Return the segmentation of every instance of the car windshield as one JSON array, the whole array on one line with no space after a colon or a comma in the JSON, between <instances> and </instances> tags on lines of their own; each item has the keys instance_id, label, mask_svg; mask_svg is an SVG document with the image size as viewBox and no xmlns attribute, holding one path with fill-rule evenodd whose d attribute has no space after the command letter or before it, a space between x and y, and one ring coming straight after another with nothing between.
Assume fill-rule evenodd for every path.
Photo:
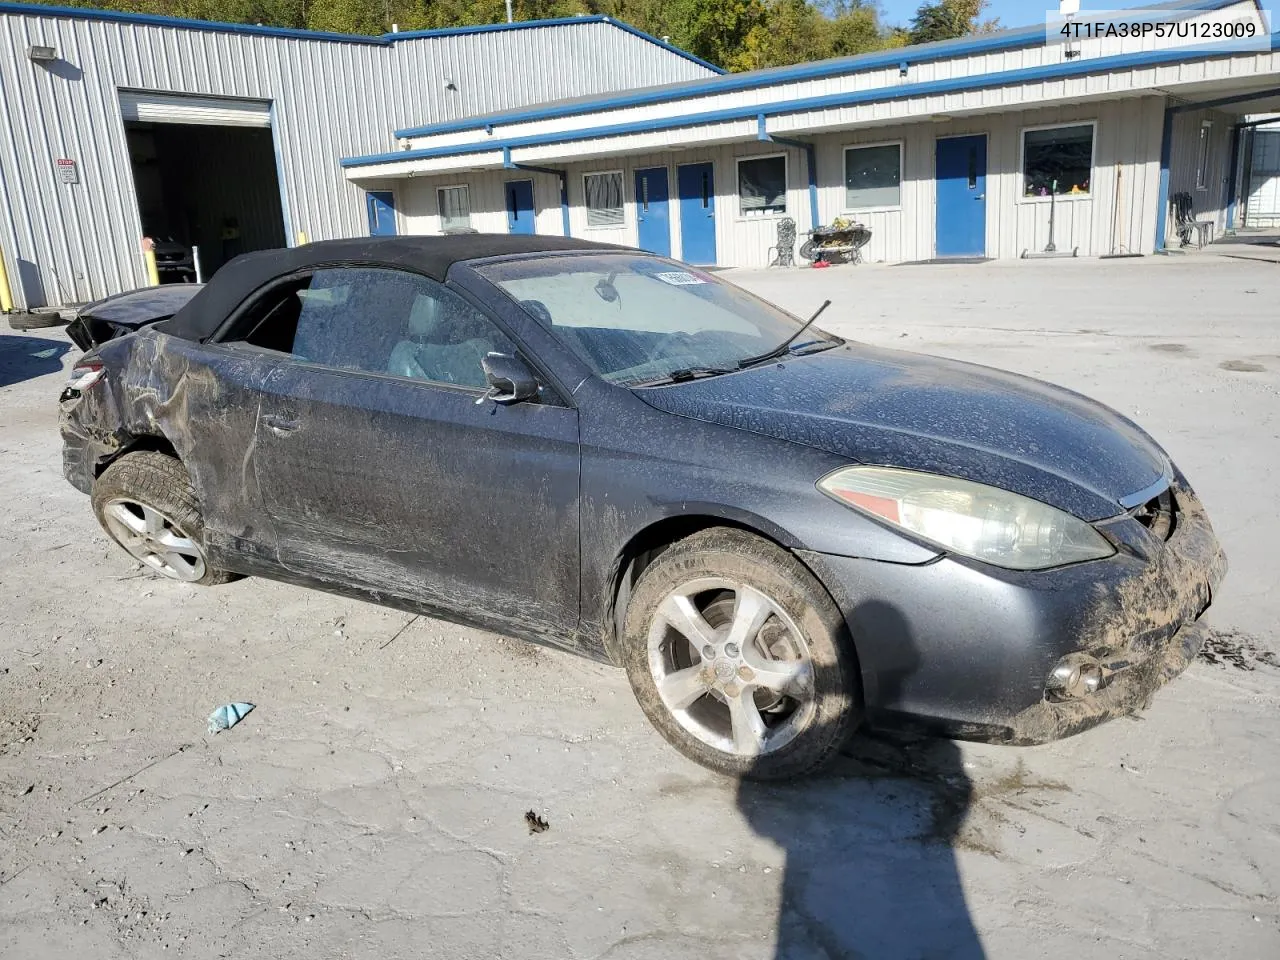
<instances>
[{"instance_id":1,"label":"car windshield","mask_svg":"<svg viewBox=\"0 0 1280 960\"><path fill-rule=\"evenodd\" d=\"M774 306L704 272L650 255L620 253L562 256L504 261L479 268L481 275L504 291L607 381L630 386L651 385L737 369L740 363L775 349L800 329L800 321ZM821 349L843 341L810 327L789 347L793 352Z\"/></svg>"}]
</instances>

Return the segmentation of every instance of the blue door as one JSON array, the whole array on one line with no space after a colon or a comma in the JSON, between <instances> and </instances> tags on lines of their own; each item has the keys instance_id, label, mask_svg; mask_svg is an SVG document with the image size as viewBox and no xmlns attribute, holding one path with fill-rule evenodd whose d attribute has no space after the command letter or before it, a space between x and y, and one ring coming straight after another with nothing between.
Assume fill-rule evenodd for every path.
<instances>
[{"instance_id":1,"label":"blue door","mask_svg":"<svg viewBox=\"0 0 1280 960\"><path fill-rule=\"evenodd\" d=\"M370 236L393 236L397 234L394 201L394 194L390 191L369 191L367 195L367 207Z\"/></svg>"},{"instance_id":2,"label":"blue door","mask_svg":"<svg viewBox=\"0 0 1280 960\"><path fill-rule=\"evenodd\" d=\"M506 197L506 205L509 234L535 234L535 215L533 181L529 179L507 181L505 185Z\"/></svg>"},{"instance_id":3,"label":"blue door","mask_svg":"<svg viewBox=\"0 0 1280 960\"><path fill-rule=\"evenodd\" d=\"M680 165L677 169L678 189L682 243L682 259L689 264L711 265L716 263L715 197L712 163Z\"/></svg>"},{"instance_id":4,"label":"blue door","mask_svg":"<svg viewBox=\"0 0 1280 960\"><path fill-rule=\"evenodd\" d=\"M936 257L984 256L986 252L986 209L985 186L987 155L987 135L976 135L936 140Z\"/></svg>"},{"instance_id":5,"label":"blue door","mask_svg":"<svg viewBox=\"0 0 1280 960\"><path fill-rule=\"evenodd\" d=\"M635 190L638 226L638 245L642 249L664 256L671 255L668 170L664 167L637 170L635 174Z\"/></svg>"}]
</instances>

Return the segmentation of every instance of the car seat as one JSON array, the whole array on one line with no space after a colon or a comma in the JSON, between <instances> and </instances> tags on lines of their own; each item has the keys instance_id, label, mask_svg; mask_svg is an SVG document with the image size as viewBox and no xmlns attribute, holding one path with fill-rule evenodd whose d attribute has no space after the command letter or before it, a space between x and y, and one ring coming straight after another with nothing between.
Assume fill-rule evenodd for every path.
<instances>
[{"instance_id":1,"label":"car seat","mask_svg":"<svg viewBox=\"0 0 1280 960\"><path fill-rule=\"evenodd\" d=\"M484 356L493 349L492 330L484 319L461 303L453 304L442 298L420 294L415 299L408 318L407 338L397 343L392 349L387 369L393 375L468 386L485 387L486 380L481 361Z\"/></svg>"}]
</instances>

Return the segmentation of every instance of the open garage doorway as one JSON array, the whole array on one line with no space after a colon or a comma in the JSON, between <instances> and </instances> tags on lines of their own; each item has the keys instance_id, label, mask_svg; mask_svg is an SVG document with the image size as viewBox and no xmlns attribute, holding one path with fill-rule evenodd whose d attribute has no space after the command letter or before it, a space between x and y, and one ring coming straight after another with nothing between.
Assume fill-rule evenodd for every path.
<instances>
[{"instance_id":1,"label":"open garage doorway","mask_svg":"<svg viewBox=\"0 0 1280 960\"><path fill-rule=\"evenodd\" d=\"M286 231L268 103L121 92L121 102L143 235L156 241L157 265L162 283L194 281L196 247L203 278L208 279L223 263L244 252L286 246Z\"/></svg>"}]
</instances>

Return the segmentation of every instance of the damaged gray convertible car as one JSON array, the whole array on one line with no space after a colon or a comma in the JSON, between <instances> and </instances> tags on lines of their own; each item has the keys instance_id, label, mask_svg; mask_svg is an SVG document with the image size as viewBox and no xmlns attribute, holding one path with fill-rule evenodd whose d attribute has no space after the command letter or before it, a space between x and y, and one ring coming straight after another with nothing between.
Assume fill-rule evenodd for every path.
<instances>
[{"instance_id":1,"label":"damaged gray convertible car","mask_svg":"<svg viewBox=\"0 0 1280 960\"><path fill-rule=\"evenodd\" d=\"M1121 415L1070 391L992 369L867 346L822 331L704 272L656 256L569 239L481 235L332 241L232 260L206 287L173 293L160 305L144 290L87 311L71 332L86 350L61 398L66 477L91 500L105 531L133 556L167 578L206 585L254 574L358 597L559 647L624 666L643 711L685 755L721 773L769 778L802 775L831 757L859 724L909 723L949 735L1028 745L1072 734L1141 706L1198 653L1206 611L1226 564L1199 499L1157 443Z\"/></svg>"}]
</instances>

